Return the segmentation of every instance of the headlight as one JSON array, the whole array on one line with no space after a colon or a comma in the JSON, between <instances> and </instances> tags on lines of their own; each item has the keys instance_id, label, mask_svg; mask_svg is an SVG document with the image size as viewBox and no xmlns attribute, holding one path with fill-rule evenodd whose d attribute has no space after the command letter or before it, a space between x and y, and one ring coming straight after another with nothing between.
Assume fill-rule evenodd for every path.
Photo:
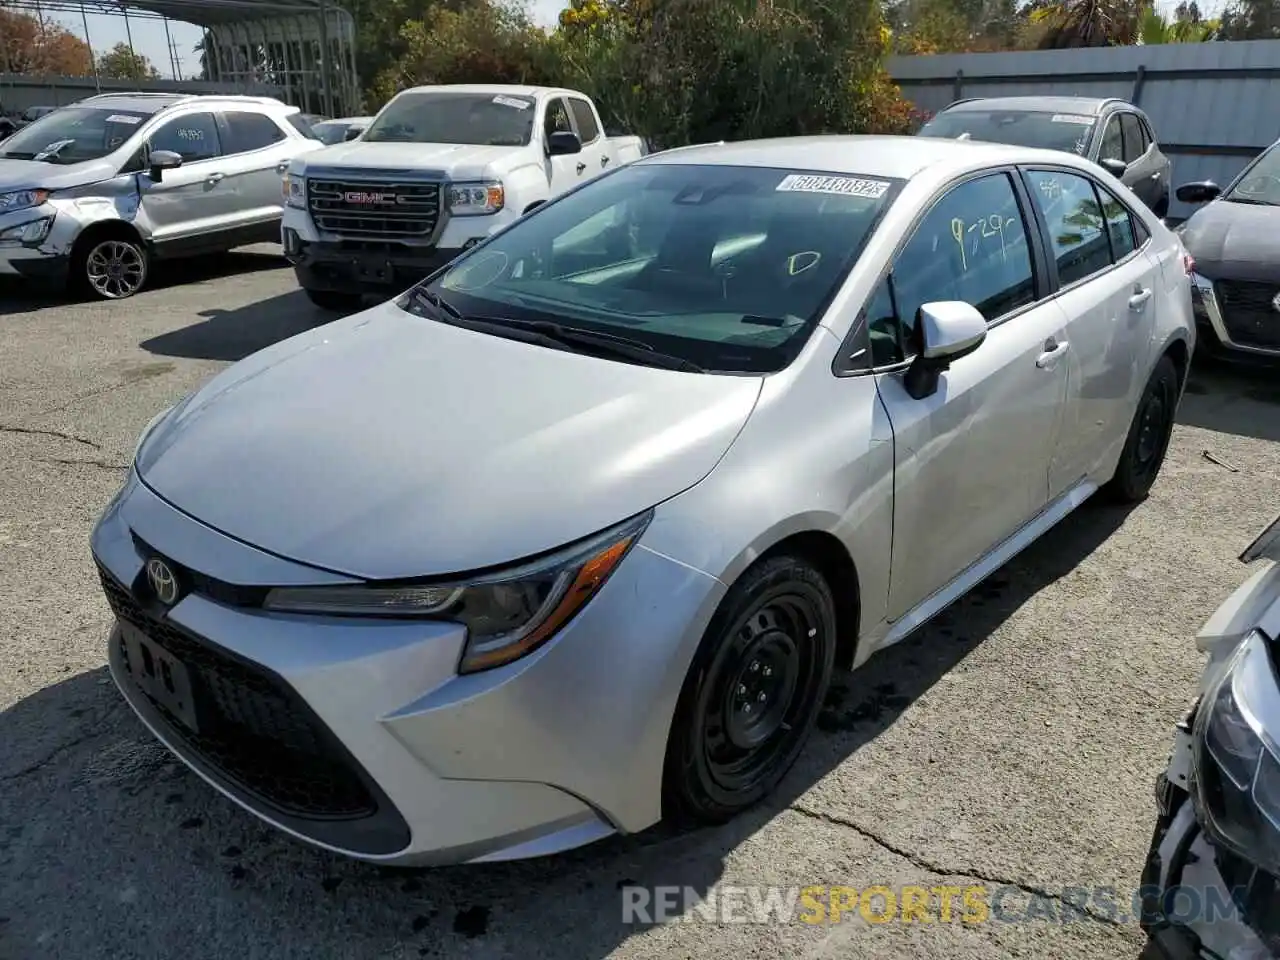
<instances>
[{"instance_id":1,"label":"headlight","mask_svg":"<svg viewBox=\"0 0 1280 960\"><path fill-rule=\"evenodd\" d=\"M35 244L44 240L48 233L52 223L52 218L44 217L39 219L18 225L0 232L0 240L15 241L27 244Z\"/></svg>"},{"instance_id":2,"label":"headlight","mask_svg":"<svg viewBox=\"0 0 1280 960\"><path fill-rule=\"evenodd\" d=\"M131 459L131 463L136 462L139 453L148 437L159 424L178 404L174 404L155 415L148 423L140 434L136 443Z\"/></svg>"},{"instance_id":3,"label":"headlight","mask_svg":"<svg viewBox=\"0 0 1280 960\"><path fill-rule=\"evenodd\" d=\"M396 585L367 584L329 587L276 588L270 591L263 604L267 609L284 612L336 615L426 618L460 623L467 628L467 639L458 672L469 673L500 666L520 658L543 644L573 617L596 594L641 535L652 514L648 512L603 533L541 559L503 571L446 582Z\"/></svg>"},{"instance_id":4,"label":"headlight","mask_svg":"<svg viewBox=\"0 0 1280 960\"><path fill-rule=\"evenodd\" d=\"M49 197L50 191L42 189L30 189L0 194L0 214L6 213L37 206L44 204Z\"/></svg>"},{"instance_id":5,"label":"headlight","mask_svg":"<svg viewBox=\"0 0 1280 960\"><path fill-rule=\"evenodd\" d=\"M1226 666L1216 687L1208 691L1196 719L1194 734L1195 801L1202 822L1213 837L1251 863L1271 873L1280 873L1280 750L1273 738L1280 722L1280 696L1265 636L1257 629L1245 638Z\"/></svg>"},{"instance_id":6,"label":"headlight","mask_svg":"<svg viewBox=\"0 0 1280 960\"><path fill-rule=\"evenodd\" d=\"M447 186L447 204L450 213L455 216L490 215L503 209L505 198L504 188L500 181L483 181L470 183L455 183Z\"/></svg>"},{"instance_id":7,"label":"headlight","mask_svg":"<svg viewBox=\"0 0 1280 960\"><path fill-rule=\"evenodd\" d=\"M306 179L298 174L286 173L282 179L282 196L286 205L297 208L305 209L307 204L306 193Z\"/></svg>"}]
</instances>

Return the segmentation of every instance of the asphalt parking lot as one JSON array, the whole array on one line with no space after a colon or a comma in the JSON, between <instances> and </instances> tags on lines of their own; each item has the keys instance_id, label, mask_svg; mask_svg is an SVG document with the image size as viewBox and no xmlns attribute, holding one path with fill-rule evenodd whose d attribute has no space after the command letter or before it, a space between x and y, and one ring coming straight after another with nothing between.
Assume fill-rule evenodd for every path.
<instances>
[{"instance_id":1,"label":"asphalt parking lot","mask_svg":"<svg viewBox=\"0 0 1280 960\"><path fill-rule=\"evenodd\" d=\"M1139 875L1154 818L1152 782L1167 757L1172 725L1191 698L1202 661L1191 638L1208 614L1247 576L1234 557L1280 508L1280 378L1204 365L1193 376L1165 471L1149 500L1130 512L1089 504L915 638L879 656L833 691L814 740L773 804L724 828L679 836L658 829L546 861L432 871L384 871L315 852L261 826L171 759L124 707L104 669L108 614L86 548L91 525L120 482L137 434L151 416L236 359L322 320L268 247L166 269L160 286L122 303L69 303L0 286L0 878L0 959L46 958L345 958L490 957L747 958L977 957L1134 958L1143 946L1137 926L1092 906L1086 918L1060 908L1059 921L868 923L856 916L836 925L680 922L646 928L622 923L620 886L680 885L706 891L717 885L1010 885L1013 907L1072 886L1114 887L1122 911Z\"/></svg>"}]
</instances>

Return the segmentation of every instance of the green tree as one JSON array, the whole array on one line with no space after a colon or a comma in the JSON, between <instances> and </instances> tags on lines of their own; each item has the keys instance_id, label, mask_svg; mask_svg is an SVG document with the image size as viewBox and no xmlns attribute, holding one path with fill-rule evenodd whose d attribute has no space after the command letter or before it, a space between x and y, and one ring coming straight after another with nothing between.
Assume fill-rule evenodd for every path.
<instances>
[{"instance_id":1,"label":"green tree","mask_svg":"<svg viewBox=\"0 0 1280 960\"><path fill-rule=\"evenodd\" d=\"M1274 39L1280 38L1280 0L1236 0L1222 11L1218 39L1231 40Z\"/></svg>"},{"instance_id":2,"label":"green tree","mask_svg":"<svg viewBox=\"0 0 1280 960\"><path fill-rule=\"evenodd\" d=\"M160 74L148 58L132 50L128 44L122 42L117 44L109 51L99 56L97 64L99 77L126 80L154 80L160 78Z\"/></svg>"}]
</instances>

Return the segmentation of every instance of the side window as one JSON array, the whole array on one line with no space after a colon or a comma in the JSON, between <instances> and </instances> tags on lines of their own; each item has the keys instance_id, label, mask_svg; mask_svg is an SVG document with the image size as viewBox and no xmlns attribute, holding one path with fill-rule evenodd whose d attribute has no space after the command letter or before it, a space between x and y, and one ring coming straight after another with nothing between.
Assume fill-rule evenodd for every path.
<instances>
[{"instance_id":1,"label":"side window","mask_svg":"<svg viewBox=\"0 0 1280 960\"><path fill-rule=\"evenodd\" d=\"M248 152L264 148L285 139L286 133L269 117L260 113L244 111L230 111L224 113L225 133L223 144L224 155Z\"/></svg>"},{"instance_id":2,"label":"side window","mask_svg":"<svg viewBox=\"0 0 1280 960\"><path fill-rule=\"evenodd\" d=\"M568 131L572 130L569 116L562 98L556 98L548 102L544 122L544 131L547 136L555 132Z\"/></svg>"},{"instance_id":3,"label":"side window","mask_svg":"<svg viewBox=\"0 0 1280 960\"><path fill-rule=\"evenodd\" d=\"M213 113L194 113L167 121L152 133L149 140L151 150L166 150L179 153L187 163L213 158L220 155L220 145L216 122Z\"/></svg>"},{"instance_id":4,"label":"side window","mask_svg":"<svg viewBox=\"0 0 1280 960\"><path fill-rule=\"evenodd\" d=\"M1122 132L1119 117L1114 115L1108 121L1104 133L1098 157L1102 159L1110 159L1123 160L1124 149Z\"/></svg>"},{"instance_id":5,"label":"side window","mask_svg":"<svg viewBox=\"0 0 1280 960\"><path fill-rule=\"evenodd\" d=\"M879 287L868 303L865 312L865 321L867 328L872 362L873 366L883 366L895 363L904 359L906 348L900 337L903 332L897 320L889 283L884 281Z\"/></svg>"},{"instance_id":6,"label":"side window","mask_svg":"<svg viewBox=\"0 0 1280 960\"><path fill-rule=\"evenodd\" d=\"M1026 226L1009 176L1002 173L971 180L952 189L932 207L894 263L892 275L894 306L904 329L902 339L908 357L916 352L915 328L918 308L926 302L958 300L973 304L989 322L1035 300L1034 275Z\"/></svg>"},{"instance_id":7,"label":"side window","mask_svg":"<svg viewBox=\"0 0 1280 960\"><path fill-rule=\"evenodd\" d=\"M1124 152L1123 159L1127 164L1139 159L1145 151L1140 123L1136 115L1129 113L1121 114L1121 126Z\"/></svg>"},{"instance_id":8,"label":"side window","mask_svg":"<svg viewBox=\"0 0 1280 960\"><path fill-rule=\"evenodd\" d=\"M1032 170L1028 174L1034 201L1043 212L1057 265L1060 283L1064 286L1083 279L1111 265L1110 243L1104 229L1103 213L1092 182L1085 177L1060 171Z\"/></svg>"},{"instance_id":9,"label":"side window","mask_svg":"<svg viewBox=\"0 0 1280 960\"><path fill-rule=\"evenodd\" d=\"M1129 210L1122 202L1102 186L1094 183L1095 189L1102 202L1102 209L1111 245L1113 260L1119 261L1133 251L1139 244L1135 239L1134 219Z\"/></svg>"},{"instance_id":10,"label":"side window","mask_svg":"<svg viewBox=\"0 0 1280 960\"><path fill-rule=\"evenodd\" d=\"M584 144L592 142L599 136L599 130L591 105L586 101L580 98L571 98L569 101L580 137Z\"/></svg>"}]
</instances>

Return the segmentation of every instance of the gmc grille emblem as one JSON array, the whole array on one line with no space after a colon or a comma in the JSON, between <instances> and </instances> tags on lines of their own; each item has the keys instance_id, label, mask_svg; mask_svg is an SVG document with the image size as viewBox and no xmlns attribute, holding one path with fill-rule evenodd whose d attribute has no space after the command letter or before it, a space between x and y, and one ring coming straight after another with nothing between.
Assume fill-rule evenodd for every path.
<instances>
[{"instance_id":1,"label":"gmc grille emblem","mask_svg":"<svg viewBox=\"0 0 1280 960\"><path fill-rule=\"evenodd\" d=\"M384 204L394 204L398 201L396 194L392 193L369 192L365 191L349 191L344 194L344 198L347 203L367 205Z\"/></svg>"}]
</instances>

